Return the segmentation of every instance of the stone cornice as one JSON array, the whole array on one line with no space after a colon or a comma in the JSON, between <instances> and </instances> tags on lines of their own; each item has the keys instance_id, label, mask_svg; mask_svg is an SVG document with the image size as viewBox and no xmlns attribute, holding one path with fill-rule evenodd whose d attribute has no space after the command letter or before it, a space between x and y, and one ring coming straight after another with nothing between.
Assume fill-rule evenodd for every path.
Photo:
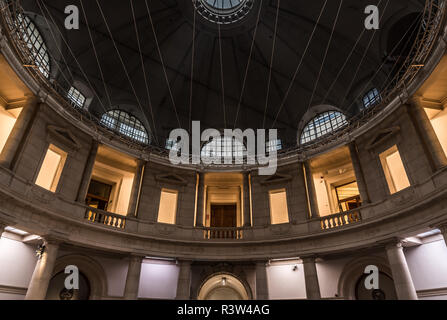
<instances>
[{"instance_id":1,"label":"stone cornice","mask_svg":"<svg viewBox=\"0 0 447 320\"><path fill-rule=\"evenodd\" d=\"M283 235L277 235L270 232L270 228L248 228L244 233L248 236L242 240L227 241L203 240L203 231L199 228L190 228L178 226L173 227L174 232L168 235L163 235L146 222L130 218L124 231L84 221L85 208L75 203L64 202L57 198L53 202L41 203L39 199L26 199L20 191L28 188L17 180L13 183L20 189L14 194L0 185L0 194L9 198L0 210L0 220L5 221L3 212L13 215L17 225L29 232L72 244L99 250L113 251L121 254L132 253L137 255L192 260L198 256L203 260L254 261L313 255L324 256L352 250L375 247L383 248L390 239L418 233L424 228L443 223L447 212L447 186L440 186L432 192L427 194L421 193L425 186L414 186L410 193L419 197L408 201L398 202L394 199L389 200L387 205L383 203L375 204L365 207L363 222L332 230L325 231L311 226L319 226L319 221L311 221L291 227L289 232ZM444 171L440 171L434 179L446 181ZM392 203L396 204L390 209ZM57 234L52 230L58 230Z\"/></svg>"}]
</instances>

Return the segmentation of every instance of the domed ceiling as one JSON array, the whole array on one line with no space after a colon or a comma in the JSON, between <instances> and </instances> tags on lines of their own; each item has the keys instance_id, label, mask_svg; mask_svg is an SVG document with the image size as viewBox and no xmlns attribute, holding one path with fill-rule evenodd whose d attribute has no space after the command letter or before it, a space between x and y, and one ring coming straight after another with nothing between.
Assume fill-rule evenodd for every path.
<instances>
[{"instance_id":1,"label":"domed ceiling","mask_svg":"<svg viewBox=\"0 0 447 320\"><path fill-rule=\"evenodd\" d=\"M155 142L162 146L170 131L180 127L189 129L192 120L200 120L203 128L277 128L284 143L296 143L298 125L304 114L313 106L323 104L333 105L349 114L358 112L363 91L376 87L381 88L392 72L389 59L400 54L393 47L401 49L408 39L402 37L417 20L404 17L423 10L425 0L312 0L133 0L21 0L28 14L36 14L48 19L49 24L43 19L38 23L42 28L51 25L43 34L58 65L52 64L52 75L61 83L78 81L93 89L96 95L89 110L99 116L106 110L121 108L137 116L152 133ZM379 5L381 18L379 30L366 30L364 23L366 18L365 9L370 4ZM66 30L64 26L66 5L77 5L80 11L80 30Z\"/></svg>"}]
</instances>

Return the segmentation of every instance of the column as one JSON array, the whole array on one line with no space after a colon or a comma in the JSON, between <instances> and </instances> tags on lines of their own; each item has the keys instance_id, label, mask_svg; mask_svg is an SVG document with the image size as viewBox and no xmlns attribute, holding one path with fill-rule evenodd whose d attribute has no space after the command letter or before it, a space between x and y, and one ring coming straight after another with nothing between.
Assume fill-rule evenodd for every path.
<instances>
[{"instance_id":1,"label":"column","mask_svg":"<svg viewBox=\"0 0 447 320\"><path fill-rule=\"evenodd\" d=\"M4 231L7 226L6 224L0 222L0 240L1 238L1 237Z\"/></svg>"},{"instance_id":2,"label":"column","mask_svg":"<svg viewBox=\"0 0 447 320\"><path fill-rule=\"evenodd\" d=\"M252 226L251 221L251 207L250 186L250 174L251 173L248 172L244 173L243 185L244 205L243 213L244 215L244 227L250 227Z\"/></svg>"},{"instance_id":3,"label":"column","mask_svg":"<svg viewBox=\"0 0 447 320\"><path fill-rule=\"evenodd\" d=\"M447 223L445 224L443 224L438 227L440 230L443 236L447 246Z\"/></svg>"},{"instance_id":4,"label":"column","mask_svg":"<svg viewBox=\"0 0 447 320\"><path fill-rule=\"evenodd\" d=\"M422 104L421 97L415 97L410 100L410 104L408 108L410 112L410 116L412 119L417 132L420 137L431 166L434 172L446 166L447 166L447 158L445 153L430 121L428 117Z\"/></svg>"},{"instance_id":5,"label":"column","mask_svg":"<svg viewBox=\"0 0 447 320\"><path fill-rule=\"evenodd\" d=\"M418 300L418 298L413 282L407 262L404 254L402 244L399 242L394 242L389 245L386 248L389 264L391 269L396 291L399 300Z\"/></svg>"},{"instance_id":6,"label":"column","mask_svg":"<svg viewBox=\"0 0 447 320\"><path fill-rule=\"evenodd\" d=\"M138 300L138 295L140 279L142 263L143 258L139 256L130 256L129 264L124 293L124 300Z\"/></svg>"},{"instance_id":7,"label":"column","mask_svg":"<svg viewBox=\"0 0 447 320\"><path fill-rule=\"evenodd\" d=\"M190 300L191 298L191 268L192 262L190 261L179 261L179 265L180 269L178 282L177 287L176 301L177 300Z\"/></svg>"},{"instance_id":8,"label":"column","mask_svg":"<svg viewBox=\"0 0 447 320\"><path fill-rule=\"evenodd\" d=\"M308 300L320 300L321 298L320 288L319 283L317 270L316 265L315 257L302 257L305 278L306 294Z\"/></svg>"},{"instance_id":9,"label":"column","mask_svg":"<svg viewBox=\"0 0 447 320\"><path fill-rule=\"evenodd\" d=\"M26 102L14 126L0 155L0 165L12 170L13 167L20 149L24 144L26 138L38 113L40 105L36 97L30 97Z\"/></svg>"},{"instance_id":10,"label":"column","mask_svg":"<svg viewBox=\"0 0 447 320\"><path fill-rule=\"evenodd\" d=\"M266 262L260 262L256 263L256 300L267 300L269 299L268 286L267 277Z\"/></svg>"},{"instance_id":11,"label":"column","mask_svg":"<svg viewBox=\"0 0 447 320\"><path fill-rule=\"evenodd\" d=\"M129 204L128 215L128 216L135 217L137 216L138 205L140 193L142 178L142 177L146 163L146 161L142 160L137 160L137 166L133 183L130 200Z\"/></svg>"},{"instance_id":12,"label":"column","mask_svg":"<svg viewBox=\"0 0 447 320\"><path fill-rule=\"evenodd\" d=\"M196 226L199 227L203 227L204 225L203 220L204 222L204 205L205 197L204 192L205 188L204 177L204 173L198 173L199 175L199 182L198 180L199 185L198 190L197 204L197 209Z\"/></svg>"},{"instance_id":13,"label":"column","mask_svg":"<svg viewBox=\"0 0 447 320\"><path fill-rule=\"evenodd\" d=\"M85 202L89 187L94 166L99 146L99 144L97 141L93 141L91 146L90 153L87 160L86 164L84 168L81 184L79 188L77 199L78 202L85 203Z\"/></svg>"},{"instance_id":14,"label":"column","mask_svg":"<svg viewBox=\"0 0 447 320\"><path fill-rule=\"evenodd\" d=\"M55 264L57 257L59 245L58 241L50 241L48 240L44 242L44 249L42 254L39 258L36 264L26 295L25 300L45 300L49 284L52 277Z\"/></svg>"},{"instance_id":15,"label":"column","mask_svg":"<svg viewBox=\"0 0 447 320\"><path fill-rule=\"evenodd\" d=\"M311 215L312 218L316 218L319 217L319 214L317 201L314 182L310 165L310 161L306 161L305 163L304 161L305 176L307 183L307 194L310 205Z\"/></svg>"},{"instance_id":16,"label":"column","mask_svg":"<svg viewBox=\"0 0 447 320\"><path fill-rule=\"evenodd\" d=\"M363 203L371 203L370 199L369 194L365 180L364 175L361 164L357 146L355 142L353 142L349 144L349 148L352 162L356 177L356 179L359 190L360 195Z\"/></svg>"}]
</instances>

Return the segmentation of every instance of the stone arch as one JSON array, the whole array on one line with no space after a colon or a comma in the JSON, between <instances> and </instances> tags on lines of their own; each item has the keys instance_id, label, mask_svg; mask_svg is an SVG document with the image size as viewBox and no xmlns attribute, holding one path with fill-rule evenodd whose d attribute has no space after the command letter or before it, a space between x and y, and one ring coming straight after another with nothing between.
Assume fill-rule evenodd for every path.
<instances>
[{"instance_id":1,"label":"stone arch","mask_svg":"<svg viewBox=\"0 0 447 320\"><path fill-rule=\"evenodd\" d=\"M204 279L198 289L197 294L197 300L205 300L215 291L220 288L224 288L224 285L216 284L212 282L218 281L225 278L228 282L226 286L237 293L241 301L242 300L252 300L253 296L250 289L248 283L235 274L227 272L219 272L210 275Z\"/></svg>"},{"instance_id":2,"label":"stone arch","mask_svg":"<svg viewBox=\"0 0 447 320\"><path fill-rule=\"evenodd\" d=\"M345 299L350 300L356 300L356 294L355 292L358 281L364 274L365 268L369 265L373 265L378 267L381 273L382 273L393 279L392 275L391 270L386 259L378 256L369 256L355 259L348 263L344 268L340 276L338 284L338 292L339 296Z\"/></svg>"},{"instance_id":3,"label":"stone arch","mask_svg":"<svg viewBox=\"0 0 447 320\"><path fill-rule=\"evenodd\" d=\"M65 268L70 265L77 266L80 272L88 279L90 286L90 300L100 300L107 295L108 290L107 281L103 267L99 263L93 259L84 255L75 254L71 254L59 258L56 262L55 267L53 273L53 277L58 274L65 271Z\"/></svg>"}]
</instances>

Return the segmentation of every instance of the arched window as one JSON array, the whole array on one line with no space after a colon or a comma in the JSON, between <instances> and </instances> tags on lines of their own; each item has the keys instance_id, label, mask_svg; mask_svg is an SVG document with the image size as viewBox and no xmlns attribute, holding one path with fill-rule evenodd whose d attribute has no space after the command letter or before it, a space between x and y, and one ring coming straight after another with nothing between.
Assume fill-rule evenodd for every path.
<instances>
[{"instance_id":1,"label":"arched window","mask_svg":"<svg viewBox=\"0 0 447 320\"><path fill-rule=\"evenodd\" d=\"M381 102L381 97L380 93L377 88L372 88L363 98L363 109L365 109L373 106Z\"/></svg>"},{"instance_id":2,"label":"arched window","mask_svg":"<svg viewBox=\"0 0 447 320\"><path fill-rule=\"evenodd\" d=\"M77 88L73 87L71 87L67 95L68 98L72 104L74 106L82 109L85 106L86 98Z\"/></svg>"},{"instance_id":3,"label":"arched window","mask_svg":"<svg viewBox=\"0 0 447 320\"><path fill-rule=\"evenodd\" d=\"M301 144L306 144L341 128L347 125L348 123L345 115L337 111L328 111L317 116L308 123L303 130L301 136Z\"/></svg>"},{"instance_id":4,"label":"arched window","mask_svg":"<svg viewBox=\"0 0 447 320\"><path fill-rule=\"evenodd\" d=\"M138 119L124 111L120 110L112 110L102 115L101 124L114 131L118 133L128 137L134 140L145 144L149 144L149 138L146 129Z\"/></svg>"},{"instance_id":5,"label":"arched window","mask_svg":"<svg viewBox=\"0 0 447 320\"><path fill-rule=\"evenodd\" d=\"M39 31L36 26L29 17L21 14L17 15L17 27L27 47L30 49L34 63L38 70L47 78L49 77L50 73L50 60L47 47Z\"/></svg>"},{"instance_id":6,"label":"arched window","mask_svg":"<svg viewBox=\"0 0 447 320\"><path fill-rule=\"evenodd\" d=\"M228 157L239 158L246 156L246 149L243 143L233 137L223 136L219 138L206 143L202 149L201 154L202 158L230 158Z\"/></svg>"}]
</instances>

